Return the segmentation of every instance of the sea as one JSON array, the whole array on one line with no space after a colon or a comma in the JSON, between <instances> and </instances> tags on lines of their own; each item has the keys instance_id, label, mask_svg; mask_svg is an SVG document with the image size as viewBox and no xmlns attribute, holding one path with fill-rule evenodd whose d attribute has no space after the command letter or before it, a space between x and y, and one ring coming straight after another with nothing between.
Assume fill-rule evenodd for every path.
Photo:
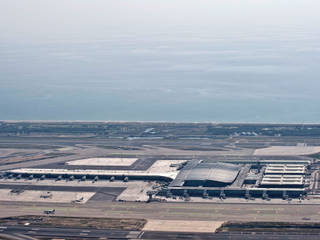
<instances>
[{"instance_id":1,"label":"sea","mask_svg":"<svg viewBox=\"0 0 320 240\"><path fill-rule=\"evenodd\" d=\"M252 23L249 30L245 28L217 28L218 24L210 31L210 24L201 22L192 26L184 25L170 29L170 23L165 23L162 27L147 30L135 29L136 25L125 22L120 26L125 26L129 24L130 28L111 30L116 23L97 27L99 18L92 26L96 28L90 32L91 26L79 26L73 32L71 27L63 30L55 29L40 30L38 37L36 27L22 31L22 20L17 19L21 32L10 30L11 22L4 32L2 23L2 33L8 32L0 37L0 120L75 120L98 121L158 121L181 122L238 122L261 123L320 123L320 31L318 27L307 28L303 26L286 24L258 26L255 31ZM68 22L69 26L75 26L74 22ZM205 30L196 28L205 25ZM171 13L170 18L174 17L175 13Z\"/></svg>"}]
</instances>

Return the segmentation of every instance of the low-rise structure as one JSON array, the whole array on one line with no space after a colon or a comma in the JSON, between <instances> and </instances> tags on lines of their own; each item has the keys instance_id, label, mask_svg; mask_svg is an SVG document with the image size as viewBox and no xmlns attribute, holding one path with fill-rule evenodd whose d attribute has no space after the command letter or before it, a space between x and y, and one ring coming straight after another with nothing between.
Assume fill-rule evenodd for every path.
<instances>
[{"instance_id":1,"label":"low-rise structure","mask_svg":"<svg viewBox=\"0 0 320 240\"><path fill-rule=\"evenodd\" d=\"M269 164L266 166L265 173L266 174L289 174L304 175L306 172L306 166L302 164Z\"/></svg>"},{"instance_id":2,"label":"low-rise structure","mask_svg":"<svg viewBox=\"0 0 320 240\"><path fill-rule=\"evenodd\" d=\"M264 175L260 184L260 187L271 188L277 188L281 187L286 188L292 188L303 187L304 183L304 176L302 175L274 175L268 174L270 175Z\"/></svg>"}]
</instances>

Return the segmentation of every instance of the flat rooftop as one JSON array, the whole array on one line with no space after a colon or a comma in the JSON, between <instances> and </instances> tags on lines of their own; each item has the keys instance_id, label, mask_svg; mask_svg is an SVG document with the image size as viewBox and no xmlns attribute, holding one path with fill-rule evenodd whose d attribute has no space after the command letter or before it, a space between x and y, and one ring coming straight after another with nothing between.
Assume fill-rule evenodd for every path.
<instances>
[{"instance_id":1,"label":"flat rooftop","mask_svg":"<svg viewBox=\"0 0 320 240\"><path fill-rule=\"evenodd\" d=\"M260 185L262 186L267 185L293 185L291 186L298 185L303 185L304 183L304 176L302 175L264 175L263 177Z\"/></svg>"},{"instance_id":2,"label":"flat rooftop","mask_svg":"<svg viewBox=\"0 0 320 240\"><path fill-rule=\"evenodd\" d=\"M298 174L302 175L306 173L306 166L302 164L270 164L268 165L267 165L264 173L267 174Z\"/></svg>"},{"instance_id":3,"label":"flat rooftop","mask_svg":"<svg viewBox=\"0 0 320 240\"><path fill-rule=\"evenodd\" d=\"M145 171L137 170L99 170L77 169L72 170L68 169L58 169L42 168L44 169L36 168L24 168L7 171L8 173L21 174L53 175L88 176L114 176L137 177L162 177L167 178L172 180L178 175L179 171L176 166L177 164L185 162L185 160L157 160L151 167Z\"/></svg>"},{"instance_id":4,"label":"flat rooftop","mask_svg":"<svg viewBox=\"0 0 320 240\"><path fill-rule=\"evenodd\" d=\"M87 159L82 159L70 161L66 162L67 165L84 166L130 166L139 159L137 158L85 158Z\"/></svg>"}]
</instances>

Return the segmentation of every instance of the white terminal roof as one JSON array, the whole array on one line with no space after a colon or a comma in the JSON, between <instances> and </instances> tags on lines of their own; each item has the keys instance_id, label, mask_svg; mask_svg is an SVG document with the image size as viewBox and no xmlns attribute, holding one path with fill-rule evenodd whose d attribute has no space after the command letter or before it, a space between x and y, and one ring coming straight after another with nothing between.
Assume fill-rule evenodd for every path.
<instances>
[{"instance_id":1,"label":"white terminal roof","mask_svg":"<svg viewBox=\"0 0 320 240\"><path fill-rule=\"evenodd\" d=\"M306 166L302 164L268 164L264 173L267 174L305 174L306 170Z\"/></svg>"},{"instance_id":2,"label":"white terminal roof","mask_svg":"<svg viewBox=\"0 0 320 240\"><path fill-rule=\"evenodd\" d=\"M304 176L302 175L264 175L260 185L303 185L304 183Z\"/></svg>"},{"instance_id":3,"label":"white terminal roof","mask_svg":"<svg viewBox=\"0 0 320 240\"><path fill-rule=\"evenodd\" d=\"M226 163L200 163L192 169L191 169L186 177L185 181L212 181L226 183L232 183L236 178L241 168L237 165Z\"/></svg>"},{"instance_id":4,"label":"white terminal roof","mask_svg":"<svg viewBox=\"0 0 320 240\"><path fill-rule=\"evenodd\" d=\"M164 177L172 179L176 178L178 172L177 167L171 167L170 165L173 163L181 163L186 161L184 160L157 160L147 171L123 170L99 170L77 169L70 170L68 169L51 169L29 168L24 168L11 170L10 172L20 174L40 174L47 175L45 174L66 175L79 175L108 176L126 176L131 177L137 176L160 177Z\"/></svg>"},{"instance_id":5,"label":"white terminal roof","mask_svg":"<svg viewBox=\"0 0 320 240\"><path fill-rule=\"evenodd\" d=\"M87 159L82 159L70 161L66 162L67 165L86 166L130 166L139 158L85 158Z\"/></svg>"}]
</instances>

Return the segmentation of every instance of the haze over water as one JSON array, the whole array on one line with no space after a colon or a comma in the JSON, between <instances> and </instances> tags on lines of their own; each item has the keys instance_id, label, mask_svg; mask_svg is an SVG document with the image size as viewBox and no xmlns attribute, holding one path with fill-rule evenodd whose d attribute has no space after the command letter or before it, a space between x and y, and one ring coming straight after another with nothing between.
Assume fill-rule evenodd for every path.
<instances>
[{"instance_id":1,"label":"haze over water","mask_svg":"<svg viewBox=\"0 0 320 240\"><path fill-rule=\"evenodd\" d=\"M247 122L280 122L284 123L299 122L320 122L320 13L320 2L316 0L259 0L229 1L207 0L202 1L178 0L163 0L159 1L141 0L120 1L116 0L68 0L1 0L0 8L0 119L25 120L73 120L174 121Z\"/></svg>"}]
</instances>

